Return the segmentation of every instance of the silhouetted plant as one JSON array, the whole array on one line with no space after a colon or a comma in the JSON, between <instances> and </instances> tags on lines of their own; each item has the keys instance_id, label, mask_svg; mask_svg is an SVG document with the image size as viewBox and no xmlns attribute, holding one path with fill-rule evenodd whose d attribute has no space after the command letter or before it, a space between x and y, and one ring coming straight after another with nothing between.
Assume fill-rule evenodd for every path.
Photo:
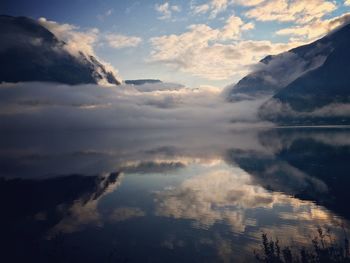
<instances>
[{"instance_id":1,"label":"silhouetted plant","mask_svg":"<svg viewBox=\"0 0 350 263\"><path fill-rule=\"evenodd\" d=\"M310 246L306 247L295 248L293 249L288 246L281 247L278 239L269 239L266 233L263 233L261 239L261 251L253 251L258 262L273 263L350 263L350 258L349 241L346 234L344 234L344 243L342 244L337 243L336 239L332 237L329 229L325 231L320 226L317 230L317 234L311 241Z\"/></svg>"}]
</instances>

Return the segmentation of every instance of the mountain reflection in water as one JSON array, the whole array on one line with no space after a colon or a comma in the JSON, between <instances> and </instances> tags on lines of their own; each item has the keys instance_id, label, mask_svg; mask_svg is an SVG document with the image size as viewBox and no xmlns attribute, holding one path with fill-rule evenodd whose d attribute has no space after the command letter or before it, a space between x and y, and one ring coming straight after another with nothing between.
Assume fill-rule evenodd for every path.
<instances>
[{"instance_id":1,"label":"mountain reflection in water","mask_svg":"<svg viewBox=\"0 0 350 263\"><path fill-rule=\"evenodd\" d=\"M349 228L350 210L348 206L350 181L348 177L350 149L350 130L329 128L304 128L300 129L245 130L205 132L196 130L90 131L83 132L7 134L2 135L0 158L0 200L3 213L1 224L3 252L0 257L9 258L11 262L28 262L28 257L34 262L243 262L254 260L253 250L259 247L261 233L265 232L287 245L291 243L308 245L318 226L328 227L339 239Z\"/></svg>"}]
</instances>

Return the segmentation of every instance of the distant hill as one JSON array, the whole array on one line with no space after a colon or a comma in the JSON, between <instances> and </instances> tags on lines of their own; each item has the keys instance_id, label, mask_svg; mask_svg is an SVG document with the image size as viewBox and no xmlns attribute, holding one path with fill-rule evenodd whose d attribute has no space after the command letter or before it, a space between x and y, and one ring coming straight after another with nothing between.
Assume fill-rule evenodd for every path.
<instances>
[{"instance_id":1,"label":"distant hill","mask_svg":"<svg viewBox=\"0 0 350 263\"><path fill-rule=\"evenodd\" d=\"M162 83L162 81L157 79L139 79L137 80L125 80L125 84L134 85L140 85L149 84Z\"/></svg>"},{"instance_id":2,"label":"distant hill","mask_svg":"<svg viewBox=\"0 0 350 263\"><path fill-rule=\"evenodd\" d=\"M115 75L106 69L104 65L92 56L88 56L82 53L77 56L70 54L65 48L66 43L60 40L51 32L35 20L25 17L15 17L2 15L0 18L0 82L44 81L51 82L56 82L68 84L99 83L103 82L116 85L120 84Z\"/></svg>"}]
</instances>

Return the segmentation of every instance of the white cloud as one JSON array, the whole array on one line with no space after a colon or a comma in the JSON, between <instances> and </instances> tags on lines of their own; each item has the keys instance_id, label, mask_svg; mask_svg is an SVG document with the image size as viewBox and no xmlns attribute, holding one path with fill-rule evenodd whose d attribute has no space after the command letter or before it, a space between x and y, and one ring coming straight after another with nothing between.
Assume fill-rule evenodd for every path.
<instances>
[{"instance_id":1,"label":"white cloud","mask_svg":"<svg viewBox=\"0 0 350 263\"><path fill-rule=\"evenodd\" d=\"M175 12L181 12L181 7L177 5L173 5L172 7L171 5L171 10Z\"/></svg>"},{"instance_id":2,"label":"white cloud","mask_svg":"<svg viewBox=\"0 0 350 263\"><path fill-rule=\"evenodd\" d=\"M161 16L157 18L161 20L171 19L172 17L172 12L179 12L181 11L181 7L177 5L172 5L168 2L166 2L162 4L157 4L155 5L155 9L159 14L160 12Z\"/></svg>"},{"instance_id":3,"label":"white cloud","mask_svg":"<svg viewBox=\"0 0 350 263\"><path fill-rule=\"evenodd\" d=\"M52 32L58 39L62 40L67 44L63 47L73 55L77 56L82 52L87 55L91 55L95 56L94 45L98 39L100 31L96 28L89 29L85 31L80 31L78 27L74 25L68 24L60 24L54 21L50 21L43 17L39 18L38 22Z\"/></svg>"},{"instance_id":4,"label":"white cloud","mask_svg":"<svg viewBox=\"0 0 350 263\"><path fill-rule=\"evenodd\" d=\"M194 5L192 9L194 14L203 14L208 12L210 8L211 7L207 4L203 4L201 5L195 6Z\"/></svg>"},{"instance_id":5,"label":"white cloud","mask_svg":"<svg viewBox=\"0 0 350 263\"><path fill-rule=\"evenodd\" d=\"M117 49L127 47L135 47L141 43L142 39L138 37L134 36L129 36L118 34L106 34L100 31L96 28L91 28L86 30L82 30L77 26L70 24L60 24L54 21L50 21L45 18L39 18L39 23L45 27L53 33L59 39L65 42L64 48L71 54L79 59L82 52L88 60L92 56L96 58L103 63L107 70L113 72L115 76L118 76L118 71L109 63L101 60L96 54L94 50L95 46L99 43L106 43L112 47ZM112 14L113 10L109 10L106 14Z\"/></svg>"},{"instance_id":6,"label":"white cloud","mask_svg":"<svg viewBox=\"0 0 350 263\"><path fill-rule=\"evenodd\" d=\"M215 18L217 15L219 13L225 10L231 2L232 1L226 0L211 0L212 11L211 12L211 18Z\"/></svg>"},{"instance_id":7,"label":"white cloud","mask_svg":"<svg viewBox=\"0 0 350 263\"><path fill-rule=\"evenodd\" d=\"M214 80L227 79L237 74L241 75L245 74L249 70L249 66L268 54L276 54L296 46L299 43L272 43L269 41L254 41L240 40L242 32L252 29L255 26L251 23L244 23L239 17L231 16L227 20L225 25L220 29L215 29L203 24L193 25L189 27L187 32L177 35L166 35L150 39L153 50L150 57L150 62L165 64L181 71L205 78ZM224 42L228 40L234 40L230 44Z\"/></svg>"},{"instance_id":8,"label":"white cloud","mask_svg":"<svg viewBox=\"0 0 350 263\"><path fill-rule=\"evenodd\" d=\"M330 1L322 0L272 0L270 1L265 1L249 10L245 14L248 18L253 18L259 21L274 21L289 22L293 21L299 24L304 24L323 17L327 14L335 10L337 7L335 3Z\"/></svg>"},{"instance_id":9,"label":"white cloud","mask_svg":"<svg viewBox=\"0 0 350 263\"><path fill-rule=\"evenodd\" d=\"M116 77L119 75L117 69L109 63L104 61L97 56L94 50L95 45L100 38L100 31L96 28L89 29L85 31L81 31L79 27L69 24L60 24L54 21L50 21L43 17L39 18L38 22L49 30L60 40L65 42L64 48L71 54L77 58L81 58L81 53L84 54L86 59L90 59L90 55L96 58L105 65L104 66L107 70L113 73Z\"/></svg>"},{"instance_id":10,"label":"white cloud","mask_svg":"<svg viewBox=\"0 0 350 263\"><path fill-rule=\"evenodd\" d=\"M320 37L341 26L345 24L350 22L350 13L347 13L340 16L329 19L323 20L317 20L305 25L291 27L279 30L275 33L278 35L287 35L291 36L295 38L300 38L306 40L313 40Z\"/></svg>"},{"instance_id":11,"label":"white cloud","mask_svg":"<svg viewBox=\"0 0 350 263\"><path fill-rule=\"evenodd\" d=\"M233 1L231 0L210 0L210 1L204 4L196 5L191 5L191 7L193 14L202 14L206 13L210 11L210 18L212 19L216 17L219 13L225 11L229 5L233 3Z\"/></svg>"},{"instance_id":12,"label":"white cloud","mask_svg":"<svg viewBox=\"0 0 350 263\"><path fill-rule=\"evenodd\" d=\"M110 16L113 12L113 9L108 9L110 10L107 10L105 14L106 16Z\"/></svg>"},{"instance_id":13,"label":"white cloud","mask_svg":"<svg viewBox=\"0 0 350 263\"><path fill-rule=\"evenodd\" d=\"M139 1L135 1L137 2L133 2L130 6L125 9L125 14L130 14L131 12L132 11L136 8L141 4Z\"/></svg>"},{"instance_id":14,"label":"white cloud","mask_svg":"<svg viewBox=\"0 0 350 263\"><path fill-rule=\"evenodd\" d=\"M265 1L266 0L234 0L234 3L238 5L245 6L255 6Z\"/></svg>"},{"instance_id":15,"label":"white cloud","mask_svg":"<svg viewBox=\"0 0 350 263\"><path fill-rule=\"evenodd\" d=\"M288 103L283 103L276 99L272 99L267 102L263 107L261 112L263 116L271 118L284 117L299 118L322 117L320 118L329 117L342 117L347 118L350 114L350 104L342 103L331 103L325 106L321 107L309 112L303 112L295 111Z\"/></svg>"},{"instance_id":16,"label":"white cloud","mask_svg":"<svg viewBox=\"0 0 350 263\"><path fill-rule=\"evenodd\" d=\"M350 0L345 0L344 3L345 5L350 6Z\"/></svg>"},{"instance_id":17,"label":"white cloud","mask_svg":"<svg viewBox=\"0 0 350 263\"><path fill-rule=\"evenodd\" d=\"M172 84L167 84L136 86L122 85L117 88L103 88L97 85L80 85L72 86L59 84L41 83L26 83L12 84L0 84L0 97L2 102L0 106L0 121L2 129L43 129L49 130L70 128L75 129L98 128L139 128L172 127L176 128L189 127L231 127L231 121L242 122L253 122L257 120L257 109L266 100L253 101L238 103L229 103L220 93L220 89L215 89L211 87L190 88Z\"/></svg>"},{"instance_id":18,"label":"white cloud","mask_svg":"<svg viewBox=\"0 0 350 263\"><path fill-rule=\"evenodd\" d=\"M252 23L247 23L245 24L240 17L234 16L232 16L228 18L225 25L220 33L220 37L223 39L235 39L239 38L242 31L250 30L254 28L254 24Z\"/></svg>"},{"instance_id":19,"label":"white cloud","mask_svg":"<svg viewBox=\"0 0 350 263\"><path fill-rule=\"evenodd\" d=\"M128 47L135 47L139 45L142 41L142 39L138 37L133 36L129 36L118 34L107 34L106 37L107 43L112 47L118 49Z\"/></svg>"},{"instance_id":20,"label":"white cloud","mask_svg":"<svg viewBox=\"0 0 350 263\"><path fill-rule=\"evenodd\" d=\"M101 21L105 20L105 19L113 14L114 10L115 9L108 9L105 13L97 15L97 18Z\"/></svg>"}]
</instances>

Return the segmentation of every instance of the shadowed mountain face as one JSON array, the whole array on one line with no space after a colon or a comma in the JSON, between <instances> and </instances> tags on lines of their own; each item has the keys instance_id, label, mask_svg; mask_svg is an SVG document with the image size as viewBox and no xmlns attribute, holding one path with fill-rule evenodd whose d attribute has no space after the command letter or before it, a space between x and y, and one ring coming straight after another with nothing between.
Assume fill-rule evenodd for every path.
<instances>
[{"instance_id":1,"label":"shadowed mountain face","mask_svg":"<svg viewBox=\"0 0 350 263\"><path fill-rule=\"evenodd\" d=\"M349 124L350 122L348 107L350 102L350 83L349 79L350 69L350 53L349 49L350 39L350 25L349 25L324 38L323 41L327 40L331 43L332 51L327 58L323 65L303 75L278 92L268 101L262 106L260 114L261 118L284 124L289 124L298 121L298 123L323 124ZM280 109L277 113L276 106Z\"/></svg>"},{"instance_id":2,"label":"shadowed mountain face","mask_svg":"<svg viewBox=\"0 0 350 263\"><path fill-rule=\"evenodd\" d=\"M56 38L56 36L36 21L30 18L22 17L0 16L0 33L1 37L0 50L0 63L1 67L0 76L0 82L42 81L63 83L68 84L78 84L87 83L96 84L102 82L116 85L120 84L112 72L109 72L96 58L80 53L78 57L71 55L65 48L65 43Z\"/></svg>"},{"instance_id":3,"label":"shadowed mountain face","mask_svg":"<svg viewBox=\"0 0 350 263\"><path fill-rule=\"evenodd\" d=\"M280 54L272 56L270 55L261 60L256 69L251 73L246 76L233 86L228 99L232 101L237 101L249 99L255 99L264 96L272 96L301 76L310 71L321 66L333 49L333 43L332 39L326 37L308 45L302 46Z\"/></svg>"},{"instance_id":4,"label":"shadowed mountain face","mask_svg":"<svg viewBox=\"0 0 350 263\"><path fill-rule=\"evenodd\" d=\"M293 125L336 124L349 124L350 81L349 77L350 71L350 54L349 50L350 40L350 25L347 25L310 44L293 49L287 52L274 56L268 56L262 60L257 70L245 77L234 86L229 96L230 101L236 101L250 99L255 99L263 96L272 97L260 107L259 116L262 120L267 120L281 124Z\"/></svg>"},{"instance_id":5,"label":"shadowed mountain face","mask_svg":"<svg viewBox=\"0 0 350 263\"><path fill-rule=\"evenodd\" d=\"M276 94L273 98L278 100L284 103L288 103L295 111L310 111L334 102L341 103L350 103L350 97L349 76L350 72L350 58L349 41L341 41L341 42L328 57L324 64L320 67L308 73L296 80ZM350 27L348 27L346 33L347 37L350 38Z\"/></svg>"}]
</instances>

